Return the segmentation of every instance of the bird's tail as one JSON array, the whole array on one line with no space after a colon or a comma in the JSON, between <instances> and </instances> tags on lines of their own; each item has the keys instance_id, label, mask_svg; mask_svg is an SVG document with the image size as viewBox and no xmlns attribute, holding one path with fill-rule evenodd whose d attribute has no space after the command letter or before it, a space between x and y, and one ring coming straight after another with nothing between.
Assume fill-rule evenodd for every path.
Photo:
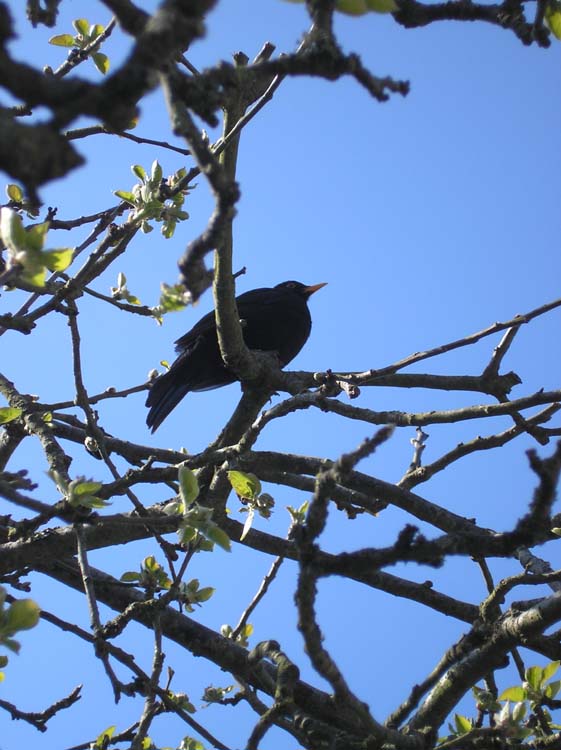
<instances>
[{"instance_id":1,"label":"bird's tail","mask_svg":"<svg viewBox=\"0 0 561 750\"><path fill-rule=\"evenodd\" d=\"M164 420L181 400L190 391L190 383L178 380L177 373L172 369L158 377L154 382L149 392L146 402L146 406L150 408L145 421L153 434Z\"/></svg>"}]
</instances>

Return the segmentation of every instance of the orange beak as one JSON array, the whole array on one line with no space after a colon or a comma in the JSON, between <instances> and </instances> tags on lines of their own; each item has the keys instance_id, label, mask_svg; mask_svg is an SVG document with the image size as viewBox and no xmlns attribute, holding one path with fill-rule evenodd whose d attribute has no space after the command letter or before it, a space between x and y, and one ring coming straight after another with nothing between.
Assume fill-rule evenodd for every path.
<instances>
[{"instance_id":1,"label":"orange beak","mask_svg":"<svg viewBox=\"0 0 561 750\"><path fill-rule=\"evenodd\" d=\"M317 291L327 285L327 282L323 282L318 284L305 287L304 291L305 291L307 299L309 297Z\"/></svg>"}]
</instances>

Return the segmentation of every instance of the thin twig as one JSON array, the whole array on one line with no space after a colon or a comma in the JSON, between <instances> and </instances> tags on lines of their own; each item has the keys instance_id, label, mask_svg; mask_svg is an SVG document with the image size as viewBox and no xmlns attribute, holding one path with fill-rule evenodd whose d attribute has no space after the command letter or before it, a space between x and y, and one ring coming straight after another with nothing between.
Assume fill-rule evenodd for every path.
<instances>
[{"instance_id":1,"label":"thin twig","mask_svg":"<svg viewBox=\"0 0 561 750\"><path fill-rule=\"evenodd\" d=\"M145 137L141 137L127 131L114 131L102 124L93 126L66 131L65 136L68 140L76 140L99 134L108 135L115 135L121 138L129 140L139 144L151 145L178 153L187 157L192 153L187 149L176 146L165 141L158 140Z\"/></svg>"},{"instance_id":2,"label":"thin twig","mask_svg":"<svg viewBox=\"0 0 561 750\"><path fill-rule=\"evenodd\" d=\"M69 54L67 60L60 65L56 70L51 73L52 77L60 79L67 74L73 69L90 57L93 53L97 51L101 45L111 34L116 24L116 18L112 17L102 33L97 36L92 42L82 49L73 48Z\"/></svg>"},{"instance_id":3,"label":"thin twig","mask_svg":"<svg viewBox=\"0 0 561 750\"><path fill-rule=\"evenodd\" d=\"M31 725L41 732L47 731L47 722L61 710L69 708L81 698L81 686L77 686L69 695L64 698L57 701L42 712L25 712L20 710L14 705L4 700L0 699L0 707L9 713L13 720L23 720Z\"/></svg>"},{"instance_id":4,"label":"thin twig","mask_svg":"<svg viewBox=\"0 0 561 750\"><path fill-rule=\"evenodd\" d=\"M101 621L93 582L90 572L86 546L83 534L83 529L81 524L75 524L74 529L76 534L77 546L77 558L81 574L89 610L90 614L90 621L95 640L95 652L97 657L101 660L112 687L116 704L119 701L121 696L121 685L111 666L108 654L103 641Z\"/></svg>"},{"instance_id":5,"label":"thin twig","mask_svg":"<svg viewBox=\"0 0 561 750\"><path fill-rule=\"evenodd\" d=\"M242 614L237 624L234 628L230 636L232 640L236 641L238 637L242 632L251 615L265 595L276 576L285 559L283 556L278 556L273 562L269 570L261 582L259 587L252 600Z\"/></svg>"},{"instance_id":6,"label":"thin twig","mask_svg":"<svg viewBox=\"0 0 561 750\"><path fill-rule=\"evenodd\" d=\"M86 418L89 435L95 440L96 446L115 481L120 481L121 476L110 456L105 443L105 434L98 425L96 416L92 410L89 398L83 381L81 364L80 337L77 320L78 310L74 300L68 300L69 311L68 320L71 333L74 376L76 388L76 402L83 410ZM153 536L158 542L165 556L173 576L175 576L173 559L173 555L170 550L171 545L154 529L152 529ZM146 510L141 502L131 490L127 489L125 493L140 516L147 516Z\"/></svg>"},{"instance_id":7,"label":"thin twig","mask_svg":"<svg viewBox=\"0 0 561 750\"><path fill-rule=\"evenodd\" d=\"M518 315L503 323L496 323L478 332L426 351L413 354L391 365L378 369L374 369L354 375L353 382L360 384L365 384L372 378L394 373L404 368L423 360L446 353L457 348L471 345L486 337L506 329L523 325L528 323L535 318L561 306L561 298L549 302L524 314Z\"/></svg>"},{"instance_id":8,"label":"thin twig","mask_svg":"<svg viewBox=\"0 0 561 750\"><path fill-rule=\"evenodd\" d=\"M502 361L507 353L517 334L520 330L520 326L514 326L507 329L500 341L493 351L492 357L482 374L483 379L492 378L498 376Z\"/></svg>"},{"instance_id":9,"label":"thin twig","mask_svg":"<svg viewBox=\"0 0 561 750\"><path fill-rule=\"evenodd\" d=\"M144 741L147 736L150 726L158 711L158 706L156 702L156 697L164 661L164 655L162 649L162 634L159 613L155 613L153 628L154 632L154 650L152 666L152 671L148 682L145 687L146 695L142 715L135 735L131 745L131 750L142 750L144 745Z\"/></svg>"}]
</instances>

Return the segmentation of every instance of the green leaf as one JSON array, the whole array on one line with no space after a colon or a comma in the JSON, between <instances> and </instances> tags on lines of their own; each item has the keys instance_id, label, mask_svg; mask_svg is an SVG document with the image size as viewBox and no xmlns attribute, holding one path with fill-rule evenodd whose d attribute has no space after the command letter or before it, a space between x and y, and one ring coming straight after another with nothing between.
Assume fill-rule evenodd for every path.
<instances>
[{"instance_id":1,"label":"green leaf","mask_svg":"<svg viewBox=\"0 0 561 750\"><path fill-rule=\"evenodd\" d=\"M512 716L513 721L519 724L523 720L525 716L527 711L527 707L525 702L517 702L513 709Z\"/></svg>"},{"instance_id":2,"label":"green leaf","mask_svg":"<svg viewBox=\"0 0 561 750\"><path fill-rule=\"evenodd\" d=\"M536 690L538 690L542 684L544 671L541 667L537 666L533 666L525 670L525 676L526 680L530 685L530 686Z\"/></svg>"},{"instance_id":3,"label":"green leaf","mask_svg":"<svg viewBox=\"0 0 561 750\"><path fill-rule=\"evenodd\" d=\"M59 46L68 48L76 46L75 39L72 35L68 34L61 34L53 36L48 40L51 45Z\"/></svg>"},{"instance_id":4,"label":"green leaf","mask_svg":"<svg viewBox=\"0 0 561 750\"><path fill-rule=\"evenodd\" d=\"M543 672L543 681L545 682L551 678L557 671L561 663L559 660L550 662L544 669Z\"/></svg>"},{"instance_id":5,"label":"green leaf","mask_svg":"<svg viewBox=\"0 0 561 750\"><path fill-rule=\"evenodd\" d=\"M98 497L94 495L85 495L80 497L78 504L84 507L92 509L99 509L107 507L111 505L111 503Z\"/></svg>"},{"instance_id":6,"label":"green leaf","mask_svg":"<svg viewBox=\"0 0 561 750\"><path fill-rule=\"evenodd\" d=\"M14 633L19 631L33 628L37 623L39 619L40 609L36 602L30 599L23 599L13 602L8 610L5 622L5 626L10 633Z\"/></svg>"},{"instance_id":7,"label":"green leaf","mask_svg":"<svg viewBox=\"0 0 561 750\"><path fill-rule=\"evenodd\" d=\"M227 474L232 487L237 494L243 498L252 500L256 499L261 492L261 484L259 479L254 474L237 471L228 471Z\"/></svg>"},{"instance_id":8,"label":"green leaf","mask_svg":"<svg viewBox=\"0 0 561 750\"><path fill-rule=\"evenodd\" d=\"M561 2L558 0L552 0L545 6L545 19L548 26L553 34L557 39L561 39Z\"/></svg>"},{"instance_id":9,"label":"green leaf","mask_svg":"<svg viewBox=\"0 0 561 750\"><path fill-rule=\"evenodd\" d=\"M144 559L142 567L147 571L152 572L160 570L161 566L157 562L154 555L149 555Z\"/></svg>"},{"instance_id":10,"label":"green leaf","mask_svg":"<svg viewBox=\"0 0 561 750\"><path fill-rule=\"evenodd\" d=\"M212 509L194 503L189 509L185 509L183 519L185 525L191 526L204 533L204 531L208 525L213 523L211 519L212 513Z\"/></svg>"},{"instance_id":11,"label":"green leaf","mask_svg":"<svg viewBox=\"0 0 561 750\"><path fill-rule=\"evenodd\" d=\"M95 493L102 487L102 483L90 481L84 481L77 484L72 488L74 495L78 497L87 494Z\"/></svg>"},{"instance_id":12,"label":"green leaf","mask_svg":"<svg viewBox=\"0 0 561 750\"><path fill-rule=\"evenodd\" d=\"M14 253L27 247L26 240L26 233L23 227L21 217L12 209L4 207L0 211L0 234L4 243L12 253Z\"/></svg>"},{"instance_id":13,"label":"green leaf","mask_svg":"<svg viewBox=\"0 0 561 750\"><path fill-rule=\"evenodd\" d=\"M249 638L254 632L254 626L248 622L243 627L236 638L237 642L246 647L247 647Z\"/></svg>"},{"instance_id":14,"label":"green leaf","mask_svg":"<svg viewBox=\"0 0 561 750\"><path fill-rule=\"evenodd\" d=\"M178 470L178 478L180 485L180 495L186 507L189 507L197 498L199 494L199 484L196 476L192 470L185 466L180 466Z\"/></svg>"},{"instance_id":15,"label":"green leaf","mask_svg":"<svg viewBox=\"0 0 561 750\"><path fill-rule=\"evenodd\" d=\"M215 588L211 587L203 587L197 591L196 598L197 601L200 602L206 601L211 598L215 591Z\"/></svg>"},{"instance_id":16,"label":"green leaf","mask_svg":"<svg viewBox=\"0 0 561 750\"><path fill-rule=\"evenodd\" d=\"M193 705L189 700L189 697L184 693L174 693L168 689L167 694L170 700L178 707L190 713L194 713L196 710Z\"/></svg>"},{"instance_id":17,"label":"green leaf","mask_svg":"<svg viewBox=\"0 0 561 750\"><path fill-rule=\"evenodd\" d=\"M29 227L26 230L26 247L38 252L42 251L49 227L49 222L43 222Z\"/></svg>"},{"instance_id":18,"label":"green leaf","mask_svg":"<svg viewBox=\"0 0 561 750\"><path fill-rule=\"evenodd\" d=\"M399 8L395 1L396 0L365 0L369 10L379 13L391 13L395 12L399 10Z\"/></svg>"},{"instance_id":19,"label":"green leaf","mask_svg":"<svg viewBox=\"0 0 561 750\"><path fill-rule=\"evenodd\" d=\"M526 698L526 690L521 686L514 686L507 689L499 696L499 700L502 701L506 700L515 702L524 701Z\"/></svg>"},{"instance_id":20,"label":"green leaf","mask_svg":"<svg viewBox=\"0 0 561 750\"><path fill-rule=\"evenodd\" d=\"M187 293L183 285L179 284L171 286L165 283L161 283L161 293L159 305L164 313L179 311L184 309L187 303L186 298Z\"/></svg>"},{"instance_id":21,"label":"green leaf","mask_svg":"<svg viewBox=\"0 0 561 750\"><path fill-rule=\"evenodd\" d=\"M47 268L51 271L64 271L71 263L73 259L73 248L62 248L57 250L45 251L42 253L42 257Z\"/></svg>"},{"instance_id":22,"label":"green leaf","mask_svg":"<svg viewBox=\"0 0 561 750\"><path fill-rule=\"evenodd\" d=\"M19 203L23 202L23 197L24 199L23 193L20 187L16 184L11 183L6 186L6 193L9 199L15 202Z\"/></svg>"},{"instance_id":23,"label":"green leaf","mask_svg":"<svg viewBox=\"0 0 561 750\"><path fill-rule=\"evenodd\" d=\"M293 525L299 525L304 523L306 514L309 506L309 501L305 501L297 510L291 506L287 506L287 510L291 516L291 520Z\"/></svg>"},{"instance_id":24,"label":"green leaf","mask_svg":"<svg viewBox=\"0 0 561 750\"><path fill-rule=\"evenodd\" d=\"M163 510L166 515L179 515L183 513L184 509L184 504L176 501L173 501L168 503L164 506Z\"/></svg>"},{"instance_id":25,"label":"green leaf","mask_svg":"<svg viewBox=\"0 0 561 750\"><path fill-rule=\"evenodd\" d=\"M15 407L2 407L0 410L0 425L8 423L20 417L22 413L22 409Z\"/></svg>"},{"instance_id":26,"label":"green leaf","mask_svg":"<svg viewBox=\"0 0 561 750\"><path fill-rule=\"evenodd\" d=\"M467 718L456 713L454 718L456 730L458 734L464 734L472 730L472 722Z\"/></svg>"},{"instance_id":27,"label":"green leaf","mask_svg":"<svg viewBox=\"0 0 561 750\"><path fill-rule=\"evenodd\" d=\"M169 239L173 237L176 228L177 222L172 220L170 221L164 222L161 228L161 233L165 239Z\"/></svg>"},{"instance_id":28,"label":"green leaf","mask_svg":"<svg viewBox=\"0 0 561 750\"><path fill-rule=\"evenodd\" d=\"M26 262L21 276L23 281L30 284L41 288L45 286L45 281L46 271L45 267L35 262Z\"/></svg>"},{"instance_id":29,"label":"green leaf","mask_svg":"<svg viewBox=\"0 0 561 750\"><path fill-rule=\"evenodd\" d=\"M246 520L240 538L242 542L249 532L251 528L254 517L254 509L249 509Z\"/></svg>"},{"instance_id":30,"label":"green leaf","mask_svg":"<svg viewBox=\"0 0 561 750\"><path fill-rule=\"evenodd\" d=\"M144 168L140 165L133 165L132 168L131 168L135 176L139 178L142 182L144 182L146 178L146 172Z\"/></svg>"},{"instance_id":31,"label":"green leaf","mask_svg":"<svg viewBox=\"0 0 561 750\"><path fill-rule=\"evenodd\" d=\"M151 176L150 178L153 183L159 184L162 179L163 175L163 171L161 166L157 160L155 160L152 165L151 170Z\"/></svg>"},{"instance_id":32,"label":"green leaf","mask_svg":"<svg viewBox=\"0 0 561 750\"><path fill-rule=\"evenodd\" d=\"M98 482L86 480L82 477L80 477L71 481L67 489L67 499L70 504L75 507L79 506L92 509L95 508L104 508L111 504L107 501L99 498L94 494L103 486Z\"/></svg>"},{"instance_id":33,"label":"green leaf","mask_svg":"<svg viewBox=\"0 0 561 750\"><path fill-rule=\"evenodd\" d=\"M129 191L118 190L114 191L114 195L120 198L134 207L136 206L135 197L133 193Z\"/></svg>"},{"instance_id":34,"label":"green leaf","mask_svg":"<svg viewBox=\"0 0 561 750\"><path fill-rule=\"evenodd\" d=\"M196 529L190 526L185 526L178 531L178 533L181 544L187 544L193 540L197 534Z\"/></svg>"},{"instance_id":35,"label":"green leaf","mask_svg":"<svg viewBox=\"0 0 561 750\"><path fill-rule=\"evenodd\" d=\"M226 551L231 552L231 543L229 538L227 534L219 526L213 525L205 529L204 530L204 535L211 541L218 545Z\"/></svg>"},{"instance_id":36,"label":"green leaf","mask_svg":"<svg viewBox=\"0 0 561 750\"><path fill-rule=\"evenodd\" d=\"M547 685L545 692L546 697L551 699L555 698L561 687L561 680L557 680L552 682Z\"/></svg>"},{"instance_id":37,"label":"green leaf","mask_svg":"<svg viewBox=\"0 0 561 750\"><path fill-rule=\"evenodd\" d=\"M363 15L369 11L365 0L337 0L335 8L343 13L350 15Z\"/></svg>"},{"instance_id":38,"label":"green leaf","mask_svg":"<svg viewBox=\"0 0 561 750\"><path fill-rule=\"evenodd\" d=\"M108 744L107 741L111 739L115 731L116 727L115 725L112 725L106 729L98 735L93 746L94 750L97 750L101 748L106 748Z\"/></svg>"},{"instance_id":39,"label":"green leaf","mask_svg":"<svg viewBox=\"0 0 561 750\"><path fill-rule=\"evenodd\" d=\"M93 61L97 69L104 75L109 71L110 64L109 59L105 54L98 52L93 52L92 57Z\"/></svg>"},{"instance_id":40,"label":"green leaf","mask_svg":"<svg viewBox=\"0 0 561 750\"><path fill-rule=\"evenodd\" d=\"M90 32L90 23L85 19L77 19L72 22L72 24L78 33L85 37L88 37Z\"/></svg>"}]
</instances>

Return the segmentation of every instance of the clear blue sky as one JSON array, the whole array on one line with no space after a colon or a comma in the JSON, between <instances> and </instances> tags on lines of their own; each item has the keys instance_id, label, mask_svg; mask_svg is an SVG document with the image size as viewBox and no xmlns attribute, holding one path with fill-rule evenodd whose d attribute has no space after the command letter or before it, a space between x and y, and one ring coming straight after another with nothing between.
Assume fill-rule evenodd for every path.
<instances>
[{"instance_id":1,"label":"clear blue sky","mask_svg":"<svg viewBox=\"0 0 561 750\"><path fill-rule=\"evenodd\" d=\"M336 31L345 50L358 52L374 74L410 80L411 94L378 105L353 81L287 80L242 136L238 174L242 195L235 224L235 268L248 267L237 288L241 291L294 278L308 283L329 282L310 302L314 323L310 341L294 363L297 369L346 371L382 367L409 354L456 339L560 296L561 100L559 96L560 42L546 50L523 47L511 32L478 24L442 23L418 30L403 30L391 18L373 15L358 19L337 16ZM327 645L357 693L383 721L466 628L405 601L334 579L321 584L319 604ZM1 750L22 746L57 750L91 739L113 722L122 730L140 716L139 702L125 698L115 708L100 665L83 645L45 625L22 636L22 653L10 659L0 696L27 711L38 711L84 682L82 704L54 718L45 736L0 714ZM173 358L173 341L212 307L208 293L197 308L166 317L163 328L146 318L132 318L89 298L80 300L86 386L91 393L139 384L161 359ZM489 528L508 529L525 509L534 485L524 453L532 443L524 436L497 453L472 456L419 489L420 494ZM133 186L130 165L159 159L167 175L189 162L176 154L103 135L75 143L88 160L87 165L41 191L45 205L58 206L58 218L69 219L113 205L112 191ZM208 18L208 36L189 51L189 60L201 69L241 49L252 58L267 40L280 51L293 51L308 25L303 7L276 0L221 2ZM98 407L104 429L136 442L198 451L216 435L239 397L238 384L219 391L189 395L153 437L145 427L144 394ZM4 373L24 392L37 393L44 403L73 397L73 373L68 369L70 340L64 318L44 320L30 337L11 332L0 340ZM126 273L131 291L148 305L158 302L160 281L176 281L176 262L188 242L205 227L212 205L202 177L185 205L192 216L168 242L157 232L137 237L123 261L97 281L94 288L107 294L119 271ZM271 562L235 545L231 556L219 551L194 561L192 575L217 589L215 597L193 616L213 628L236 623ZM357 446L372 428L324 414L300 413L270 427L257 447L335 458ZM504 365L525 381L513 395L560 387L559 333L561 313L557 311L522 330ZM294 565L286 564L265 603L251 619L256 632L252 642L275 637L303 669L303 677L324 688L310 670L295 628ZM379 517L345 521L333 511L321 544L329 551L390 544L408 518L390 509ZM420 581L431 579L439 590L473 603L483 598L484 584L471 562L454 560L438 571L409 566L390 571ZM358 406L418 411L476 403L470 394L364 389ZM168 645L165 649L177 673L172 686L188 693L196 706L206 684L231 684L230 678ZM51 30L31 29L13 3L19 37L9 49L32 64L58 66L65 51L46 44ZM359 468L390 481L398 481L410 463L412 430L401 430L386 447ZM430 462L462 440L508 427L506 420L432 427L424 459ZM41 606L88 626L84 597L64 594L45 578L34 577L33 596ZM419 367L417 371L479 374L498 339L492 339ZM234 747L248 736L254 717L211 707L194 717ZM136 567L156 546L140 543L123 549L91 553L92 563L117 575ZM143 103L137 135L170 139L163 97L155 93ZM71 30L71 20L80 16L105 25L111 16L99 2L63 2L56 34ZM44 502L57 500L39 451L29 446L19 452L15 468L29 467ZM305 498L273 486L277 509L271 521L257 520L258 527L284 536L289 521L284 506L300 504ZM151 734L157 743L174 746L186 732L172 719L161 719ZM115 31L104 49L115 67L129 51L129 39ZM101 463L79 458L71 471L106 480ZM297 747L289 738L271 732L262 750ZM0 298L1 312L16 309L26 296L15 291ZM153 648L141 628L133 629L144 650L143 665L148 668ZM78 244L86 234L81 230L52 239L57 246ZM492 569L497 578L520 571L516 564L499 563ZM78 67L77 75L98 78L90 63ZM554 568L560 565L558 549L550 546L547 555ZM120 498L110 511L129 510ZM146 493L147 504L166 496Z\"/></svg>"}]
</instances>

